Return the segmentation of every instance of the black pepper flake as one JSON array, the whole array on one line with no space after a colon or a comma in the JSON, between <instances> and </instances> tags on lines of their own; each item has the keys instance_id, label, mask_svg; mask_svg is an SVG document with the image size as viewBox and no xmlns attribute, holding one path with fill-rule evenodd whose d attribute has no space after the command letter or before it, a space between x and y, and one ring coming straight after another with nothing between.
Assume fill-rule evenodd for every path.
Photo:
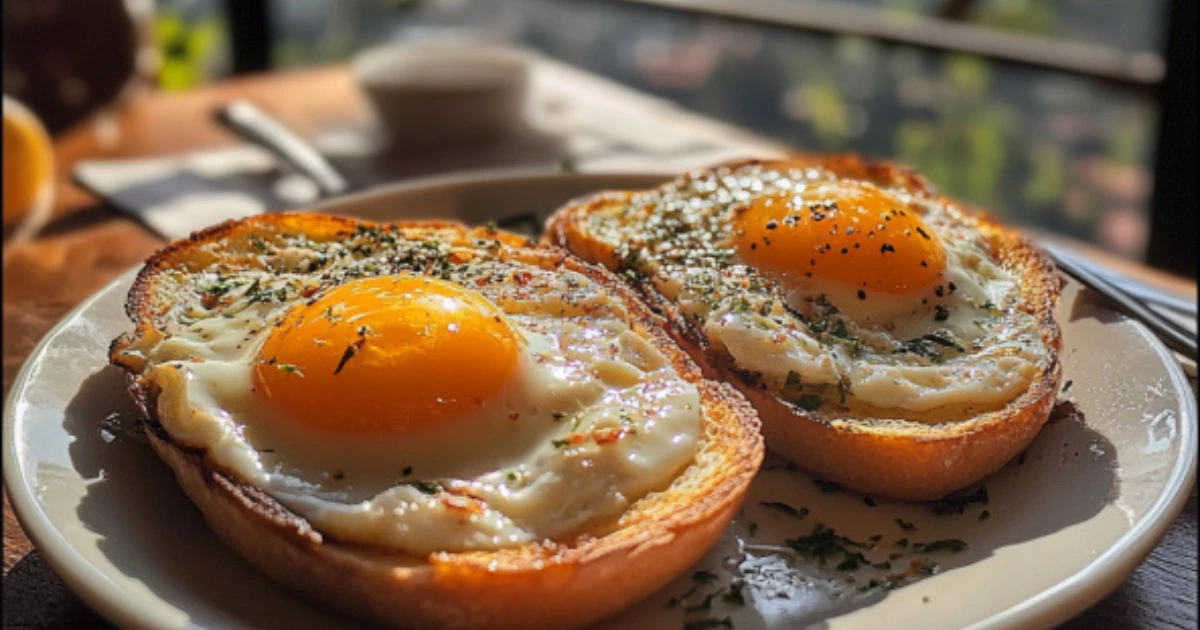
<instances>
[{"instance_id":1,"label":"black pepper flake","mask_svg":"<svg viewBox=\"0 0 1200 630\"><path fill-rule=\"evenodd\" d=\"M1068 380L1064 385L1061 390L1061 394L1062 393L1066 394L1073 385L1073 380Z\"/></svg>"},{"instance_id":2,"label":"black pepper flake","mask_svg":"<svg viewBox=\"0 0 1200 630\"><path fill-rule=\"evenodd\" d=\"M944 297L944 287L941 285L937 285L934 290L936 296L940 298L940 297Z\"/></svg>"},{"instance_id":3,"label":"black pepper flake","mask_svg":"<svg viewBox=\"0 0 1200 630\"><path fill-rule=\"evenodd\" d=\"M861 289L860 288L857 292L857 297L861 300L865 300L867 296L865 291Z\"/></svg>"},{"instance_id":4,"label":"black pepper flake","mask_svg":"<svg viewBox=\"0 0 1200 630\"><path fill-rule=\"evenodd\" d=\"M413 467L411 466L406 466L402 471L402 476L407 477L411 475L413 471Z\"/></svg>"},{"instance_id":5,"label":"black pepper flake","mask_svg":"<svg viewBox=\"0 0 1200 630\"><path fill-rule=\"evenodd\" d=\"M927 262L923 260L920 262L920 266L923 267L927 268L928 266Z\"/></svg>"},{"instance_id":6,"label":"black pepper flake","mask_svg":"<svg viewBox=\"0 0 1200 630\"><path fill-rule=\"evenodd\" d=\"M757 243L751 243L750 245L750 249L752 250L756 250L757 248Z\"/></svg>"},{"instance_id":7,"label":"black pepper flake","mask_svg":"<svg viewBox=\"0 0 1200 630\"><path fill-rule=\"evenodd\" d=\"M978 520L982 521L988 519L990 516L990 511L985 509L981 513Z\"/></svg>"},{"instance_id":8,"label":"black pepper flake","mask_svg":"<svg viewBox=\"0 0 1200 630\"><path fill-rule=\"evenodd\" d=\"M863 496L863 502L869 507L876 507L877 503L873 499L872 497L868 496Z\"/></svg>"},{"instance_id":9,"label":"black pepper flake","mask_svg":"<svg viewBox=\"0 0 1200 630\"><path fill-rule=\"evenodd\" d=\"M776 220L772 219L772 220L768 221L765 227L769 230L773 230L777 229L778 225L778 224Z\"/></svg>"},{"instance_id":10,"label":"black pepper flake","mask_svg":"<svg viewBox=\"0 0 1200 630\"><path fill-rule=\"evenodd\" d=\"M895 252L895 248L889 243L884 243L881 247L881 253Z\"/></svg>"},{"instance_id":11,"label":"black pepper flake","mask_svg":"<svg viewBox=\"0 0 1200 630\"><path fill-rule=\"evenodd\" d=\"M950 313L948 308L940 304L935 306L935 312L934 321L944 321L949 318Z\"/></svg>"},{"instance_id":12,"label":"black pepper flake","mask_svg":"<svg viewBox=\"0 0 1200 630\"><path fill-rule=\"evenodd\" d=\"M923 228L917 226L916 231L926 240L931 240L931 237L927 234Z\"/></svg>"},{"instance_id":13,"label":"black pepper flake","mask_svg":"<svg viewBox=\"0 0 1200 630\"><path fill-rule=\"evenodd\" d=\"M848 249L844 247L842 248L841 249L841 254L846 254L848 253Z\"/></svg>"},{"instance_id":14,"label":"black pepper flake","mask_svg":"<svg viewBox=\"0 0 1200 630\"><path fill-rule=\"evenodd\" d=\"M949 290L949 291L952 295L957 289L955 283L951 282L949 282L947 286Z\"/></svg>"}]
</instances>

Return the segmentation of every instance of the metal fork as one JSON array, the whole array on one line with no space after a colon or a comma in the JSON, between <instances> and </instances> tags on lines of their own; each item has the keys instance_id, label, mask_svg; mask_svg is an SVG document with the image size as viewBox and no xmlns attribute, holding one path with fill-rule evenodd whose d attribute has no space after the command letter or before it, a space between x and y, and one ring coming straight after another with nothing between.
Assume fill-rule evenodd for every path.
<instances>
[{"instance_id":1,"label":"metal fork","mask_svg":"<svg viewBox=\"0 0 1200 630\"><path fill-rule=\"evenodd\" d=\"M1043 243L1043 248L1060 268L1090 288L1097 291L1109 299L1121 311L1145 324L1169 348L1195 361L1197 360L1197 337L1195 333L1149 307L1143 301L1146 296L1138 297L1126 291L1094 270L1087 264L1053 246Z\"/></svg>"}]
</instances>

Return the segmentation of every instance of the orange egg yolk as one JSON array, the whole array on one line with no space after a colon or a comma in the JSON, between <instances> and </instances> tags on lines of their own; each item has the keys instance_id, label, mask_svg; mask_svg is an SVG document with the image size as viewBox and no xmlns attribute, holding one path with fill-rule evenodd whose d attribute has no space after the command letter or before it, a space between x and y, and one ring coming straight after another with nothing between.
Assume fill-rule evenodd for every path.
<instances>
[{"instance_id":1,"label":"orange egg yolk","mask_svg":"<svg viewBox=\"0 0 1200 630\"><path fill-rule=\"evenodd\" d=\"M522 338L509 326L503 312L483 296L447 281L415 276L386 276L358 280L330 289L312 303L294 306L266 339L254 368L255 391L294 421L311 427L346 434L409 432L449 420L493 397L511 381L518 366Z\"/></svg>"},{"instance_id":2,"label":"orange egg yolk","mask_svg":"<svg viewBox=\"0 0 1200 630\"><path fill-rule=\"evenodd\" d=\"M739 256L749 265L799 281L810 280L815 284L834 283L857 291L862 300L868 293L909 294L932 286L946 267L946 254L936 236L916 213L893 196L868 183L844 181L811 185L800 193L759 197L735 216L732 240Z\"/></svg>"}]
</instances>

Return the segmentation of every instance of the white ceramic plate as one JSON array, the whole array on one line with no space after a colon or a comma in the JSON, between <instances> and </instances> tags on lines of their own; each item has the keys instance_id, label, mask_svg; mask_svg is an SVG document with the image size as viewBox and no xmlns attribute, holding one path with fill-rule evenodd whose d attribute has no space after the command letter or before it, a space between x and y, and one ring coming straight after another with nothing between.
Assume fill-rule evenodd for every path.
<instances>
[{"instance_id":1,"label":"white ceramic plate","mask_svg":"<svg viewBox=\"0 0 1200 630\"><path fill-rule=\"evenodd\" d=\"M937 516L927 506L869 499L847 492L824 492L805 473L765 469L754 484L744 510L715 549L697 567L635 607L602 624L604 628L680 628L687 621L730 618L737 630L823 625L830 628L925 627L1049 627L1081 611L1115 588L1155 545L1183 506L1196 472L1196 404L1185 378L1169 354L1145 329L1109 309L1073 283L1067 289L1057 314L1065 332L1064 377L1073 384L1061 399L1073 402L1079 412L1050 422L1024 456L987 481L988 504L969 503L961 513ZM133 275L131 271L102 290L65 318L36 349L13 386L4 415L4 476L15 510L28 535L63 579L101 614L121 626L167 628L348 628L357 625L278 589L225 548L208 530L163 463L126 427L135 416L119 374L106 363L108 341L129 327L121 306ZM325 206L325 210L376 218L457 216L474 223L527 211L542 214L574 195L606 187L641 187L660 179L652 176L530 174L445 179L366 194ZM865 555L875 563L899 552L891 570L867 568L845 573L771 549L785 539L810 534L818 521L855 540L882 537ZM895 590L859 592L873 577L896 572L923 556L939 564L940 573ZM969 545L965 552L918 554L895 545L901 537L913 542L960 538ZM744 581L744 606L714 596L707 608L689 611L735 578ZM760 502L781 502L809 512L799 519ZM697 585L694 571L712 572L715 582ZM691 596L675 607L668 603L696 587ZM896 518L916 529L903 531Z\"/></svg>"}]
</instances>

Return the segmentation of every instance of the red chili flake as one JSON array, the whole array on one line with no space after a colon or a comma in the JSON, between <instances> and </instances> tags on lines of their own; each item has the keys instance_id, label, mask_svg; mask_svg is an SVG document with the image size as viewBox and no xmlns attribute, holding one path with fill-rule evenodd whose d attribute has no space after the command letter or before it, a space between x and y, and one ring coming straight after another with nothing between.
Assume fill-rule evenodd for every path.
<instances>
[{"instance_id":1,"label":"red chili flake","mask_svg":"<svg viewBox=\"0 0 1200 630\"><path fill-rule=\"evenodd\" d=\"M592 431L592 438L597 444L602 445L611 443L620 439L630 432L627 428L621 428L609 427L607 428L596 429Z\"/></svg>"},{"instance_id":2,"label":"red chili flake","mask_svg":"<svg viewBox=\"0 0 1200 630\"><path fill-rule=\"evenodd\" d=\"M441 501L445 507L453 511L476 515L483 514L484 510L480 502L464 497L442 495Z\"/></svg>"}]
</instances>

